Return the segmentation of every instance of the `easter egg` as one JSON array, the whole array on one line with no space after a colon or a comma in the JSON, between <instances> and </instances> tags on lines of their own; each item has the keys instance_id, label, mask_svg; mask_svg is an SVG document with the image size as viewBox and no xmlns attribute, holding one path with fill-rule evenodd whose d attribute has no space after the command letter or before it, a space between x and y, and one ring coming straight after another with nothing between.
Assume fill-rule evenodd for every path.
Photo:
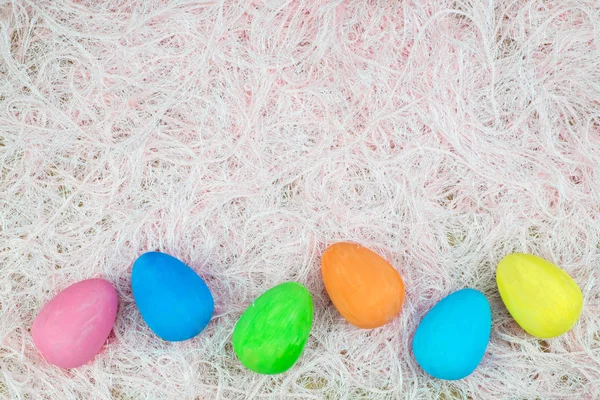
<instances>
[{"instance_id":1,"label":"easter egg","mask_svg":"<svg viewBox=\"0 0 600 400\"><path fill-rule=\"evenodd\" d=\"M528 333L539 338L552 338L560 335L571 329L577 321L582 311L583 299L582 293L577 284L566 272L550 262L534 255L518 253L506 255L499 263L495 274L500 295L509 312L519 325Z\"/></svg>"},{"instance_id":2,"label":"easter egg","mask_svg":"<svg viewBox=\"0 0 600 400\"><path fill-rule=\"evenodd\" d=\"M491 309L488 301L482 293L473 289L463 289L449 295L436 304L424 317L416 330L413 340L413 353L416 360L426 373L436 378L448 380L457 380L465 377L472 373L481 361L485 353L490 338L491 328Z\"/></svg>"},{"instance_id":3,"label":"easter egg","mask_svg":"<svg viewBox=\"0 0 600 400\"><path fill-rule=\"evenodd\" d=\"M167 341L182 341L192 338L200 333L208 324L212 316L214 309L213 297L208 287L196 272L175 257L159 252L149 252L142 255L135 261L132 271L132 288L135 302L145 322L156 335Z\"/></svg>"},{"instance_id":4,"label":"easter egg","mask_svg":"<svg viewBox=\"0 0 600 400\"><path fill-rule=\"evenodd\" d=\"M401 310L405 294L404 283L399 273L383 258L371 250L358 244L343 242L333 244L326 249L322 257L322 277L327 292L337 310L344 318L357 327L368 329L379 327L393 320Z\"/></svg>"},{"instance_id":5,"label":"easter egg","mask_svg":"<svg viewBox=\"0 0 600 400\"><path fill-rule=\"evenodd\" d=\"M34 344L47 362L66 369L78 367L87 363L102 349L113 327L116 317L118 302L117 294L113 286L107 281L103 279L88 279L69 286L44 305L35 319L31 331Z\"/></svg>"},{"instance_id":6,"label":"easter egg","mask_svg":"<svg viewBox=\"0 0 600 400\"><path fill-rule=\"evenodd\" d=\"M303 350L308 339L312 324L313 312L313 304L311 294L303 285L295 282L288 282L276 286L265 292L252 303L241 316L234 329L232 341L234 350L238 358L248 369L261 374L277 374L286 371L296 362Z\"/></svg>"}]
</instances>

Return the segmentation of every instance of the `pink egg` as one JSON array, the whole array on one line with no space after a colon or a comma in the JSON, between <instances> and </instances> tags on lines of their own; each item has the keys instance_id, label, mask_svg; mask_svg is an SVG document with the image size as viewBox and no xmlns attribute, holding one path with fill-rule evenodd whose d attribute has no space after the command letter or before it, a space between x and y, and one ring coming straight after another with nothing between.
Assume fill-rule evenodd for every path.
<instances>
[{"instance_id":1,"label":"pink egg","mask_svg":"<svg viewBox=\"0 0 600 400\"><path fill-rule=\"evenodd\" d=\"M63 368L74 368L87 363L101 350L107 339L115 322L118 303L117 293L112 285L104 279L90 279L73 284L58 294L41 309L33 324L32 335L34 343L47 362Z\"/></svg>"}]
</instances>

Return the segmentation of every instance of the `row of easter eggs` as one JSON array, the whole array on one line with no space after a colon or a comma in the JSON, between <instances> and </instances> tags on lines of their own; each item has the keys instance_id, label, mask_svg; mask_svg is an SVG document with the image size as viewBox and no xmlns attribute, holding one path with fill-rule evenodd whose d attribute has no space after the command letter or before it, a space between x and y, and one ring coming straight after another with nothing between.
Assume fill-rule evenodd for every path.
<instances>
[{"instance_id":1,"label":"row of easter eggs","mask_svg":"<svg viewBox=\"0 0 600 400\"><path fill-rule=\"evenodd\" d=\"M102 349L115 322L118 302L116 291L110 283L102 279L90 279L75 284L62 291L41 309L33 324L32 334L35 345L48 362L64 368L73 368L87 363ZM252 371L265 374L276 374L288 370L301 355L312 328L313 306L311 294L302 284L288 282L276 286L259 296L244 312L235 326L232 339L234 351L241 362ZM136 304L145 322L156 335L167 341L180 341L192 338L201 332L210 321L214 308L213 296L204 281L190 268L178 259L160 252L148 252L135 261L132 272L132 290ZM453 380L468 376L481 361L488 345L492 323L490 305L483 294L473 289L462 289L444 298L425 315L415 333L412 344L415 359L426 372L437 378ZM496 276L500 295L510 313L524 330L540 338L555 337L569 330L576 322L582 310L583 296L578 286L568 274L550 262L532 255L517 253L504 257L498 265ZM363 246L351 243L336 243L325 251L322 258L322 275L326 290L336 308L345 319L359 328L372 329L388 323L400 313L404 299L404 283L399 273L379 255Z\"/></svg>"}]
</instances>

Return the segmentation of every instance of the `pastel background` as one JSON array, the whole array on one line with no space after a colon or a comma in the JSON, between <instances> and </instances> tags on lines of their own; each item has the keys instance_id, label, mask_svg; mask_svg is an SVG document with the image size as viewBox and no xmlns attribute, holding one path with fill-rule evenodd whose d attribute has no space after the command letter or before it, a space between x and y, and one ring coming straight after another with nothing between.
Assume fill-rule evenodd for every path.
<instances>
[{"instance_id":1,"label":"pastel background","mask_svg":"<svg viewBox=\"0 0 600 400\"><path fill-rule=\"evenodd\" d=\"M600 7L595 0L251 1L0 0L0 398L13 399L537 399L594 399L600 397ZM68 285L90 277L104 277L114 284L121 298L116 325L103 352L90 364L67 372L47 365L34 348L29 329L40 307ZM289 279L304 283L314 295L315 315L312 334L300 361L286 374L262 377L245 369L234 356L230 337L236 321L250 302L268 288ZM131 295L130 272L135 257L148 250L161 250L182 259L204 278L215 296L215 318L196 339L178 344L161 341L145 327ZM421 316L446 294L465 287L481 290L491 302L494 322L490 344L481 365L470 377L454 383L431 379L416 364L409 345ZM497 261L512 251L531 252L562 266L579 284L585 297L582 317L572 331L556 339L538 340L524 333L504 309L493 279ZM359 330L341 318L326 295L320 275L320 255L329 243L340 240L356 241L377 251L401 272L407 289L402 315L387 326L371 331Z\"/></svg>"}]
</instances>

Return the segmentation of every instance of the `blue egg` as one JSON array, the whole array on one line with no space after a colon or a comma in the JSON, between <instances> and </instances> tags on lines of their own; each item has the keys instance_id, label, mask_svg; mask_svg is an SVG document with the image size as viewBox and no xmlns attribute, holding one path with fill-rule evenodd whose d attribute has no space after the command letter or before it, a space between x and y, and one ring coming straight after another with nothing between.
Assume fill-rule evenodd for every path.
<instances>
[{"instance_id":1,"label":"blue egg","mask_svg":"<svg viewBox=\"0 0 600 400\"><path fill-rule=\"evenodd\" d=\"M214 302L212 294L203 280L189 267L177 258L161 252L149 252L140 256L134 263L132 273L132 288L135 302L144 320L153 332L161 338L168 341L182 341L192 338L201 332L211 319L214 309Z\"/></svg>"},{"instance_id":2,"label":"blue egg","mask_svg":"<svg viewBox=\"0 0 600 400\"><path fill-rule=\"evenodd\" d=\"M416 330L413 340L413 353L418 364L429 374L439 379L452 380L462 379L472 373L481 361L485 353L490 338L492 318L490 306L486 297L479 291L472 289L464 289L453 293L444 298L427 313Z\"/></svg>"}]
</instances>

